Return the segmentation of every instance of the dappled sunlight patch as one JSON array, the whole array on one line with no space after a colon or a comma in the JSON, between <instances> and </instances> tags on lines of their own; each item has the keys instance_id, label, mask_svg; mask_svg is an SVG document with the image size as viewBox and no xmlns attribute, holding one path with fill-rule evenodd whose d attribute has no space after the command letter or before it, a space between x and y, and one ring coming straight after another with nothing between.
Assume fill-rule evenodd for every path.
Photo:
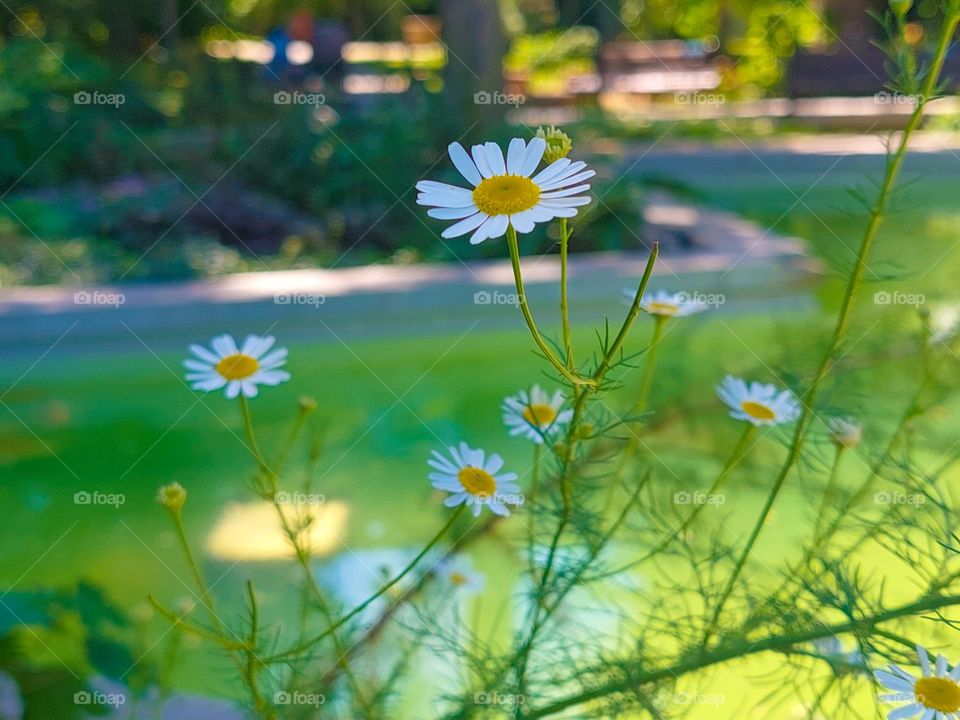
<instances>
[{"instance_id":1,"label":"dappled sunlight patch","mask_svg":"<svg viewBox=\"0 0 960 720\"><path fill-rule=\"evenodd\" d=\"M295 553L282 528L274 504L264 501L229 504L217 519L205 542L207 552L216 559L226 561L267 561L295 558ZM330 501L322 504L310 504L300 507L299 512L311 521L309 527L303 534L305 544L317 555L329 554L341 547L340 538L344 532L349 514L349 506L343 501Z\"/></svg>"}]
</instances>

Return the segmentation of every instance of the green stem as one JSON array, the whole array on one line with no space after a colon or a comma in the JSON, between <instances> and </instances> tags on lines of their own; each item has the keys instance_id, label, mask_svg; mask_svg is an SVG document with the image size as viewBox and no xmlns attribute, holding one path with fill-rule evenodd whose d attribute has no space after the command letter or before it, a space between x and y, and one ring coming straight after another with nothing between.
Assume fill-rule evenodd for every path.
<instances>
[{"instance_id":1,"label":"green stem","mask_svg":"<svg viewBox=\"0 0 960 720\"><path fill-rule=\"evenodd\" d=\"M821 503L817 513L814 536L816 546L820 541L820 535L822 530L825 517L831 507L835 495L839 468L844 450L844 446L838 444L836 450L834 459Z\"/></svg>"},{"instance_id":2,"label":"green stem","mask_svg":"<svg viewBox=\"0 0 960 720\"><path fill-rule=\"evenodd\" d=\"M275 488L277 479L275 474L271 470L260 451L255 436L252 419L247 399L242 393L239 397L247 443L250 450L256 460L261 471L272 483Z\"/></svg>"},{"instance_id":3,"label":"green stem","mask_svg":"<svg viewBox=\"0 0 960 720\"><path fill-rule=\"evenodd\" d=\"M927 597L917 601L878 613L870 617L855 619L833 625L821 625L779 635L769 636L756 641L747 639L740 643L724 645L708 653L692 654L686 659L670 667L632 671L629 665L617 663L625 676L587 689L565 698L558 699L541 708L529 710L524 716L530 720L555 714L590 701L621 692L635 692L637 687L649 683L677 679L683 675L726 662L765 652L787 650L799 644L830 636L848 634L861 634L881 624L922 613L960 604L960 595Z\"/></svg>"},{"instance_id":4,"label":"green stem","mask_svg":"<svg viewBox=\"0 0 960 720\"><path fill-rule=\"evenodd\" d=\"M646 408L652 386L657 353L666 323L669 317L661 315L655 315L655 324L652 338L650 343L640 389L638 397L638 401L635 408L635 413L642 413Z\"/></svg>"},{"instance_id":5,"label":"green stem","mask_svg":"<svg viewBox=\"0 0 960 720\"><path fill-rule=\"evenodd\" d=\"M574 361L572 349L568 300L568 250L570 235L567 218L560 218L560 252L561 274L561 296L560 303L562 322L562 330L563 344L567 367L572 371L574 366Z\"/></svg>"},{"instance_id":6,"label":"green stem","mask_svg":"<svg viewBox=\"0 0 960 720\"><path fill-rule=\"evenodd\" d=\"M654 242L642 277L627 315L618 334L605 355L593 377L597 384L602 380L608 370L614 358L619 352L632 326L640 312L640 306L659 254L659 242Z\"/></svg>"},{"instance_id":7,"label":"green stem","mask_svg":"<svg viewBox=\"0 0 960 720\"><path fill-rule=\"evenodd\" d=\"M709 643L723 610L733 591L790 471L800 457L807 427L812 418L812 408L821 385L829 373L836 354L846 335L854 301L867 267L867 262L875 243L878 230L907 153L909 141L921 122L926 105L936 89L950 43L960 17L953 5L945 20L930 69L916 107L903 131L897 150L888 160L883 182L862 239L853 271L848 280L834 332L811 384L802 399L802 409L788 454L742 552L721 594L704 637L704 648Z\"/></svg>"},{"instance_id":8,"label":"green stem","mask_svg":"<svg viewBox=\"0 0 960 720\"><path fill-rule=\"evenodd\" d=\"M571 370L557 358L555 354L542 337L537 327L529 307L525 293L521 270L518 240L516 231L512 226L508 226L507 235L508 246L510 254L520 309L526 323L534 341L544 356L557 370L563 377L576 386L593 385L593 380L581 377Z\"/></svg>"}]
</instances>

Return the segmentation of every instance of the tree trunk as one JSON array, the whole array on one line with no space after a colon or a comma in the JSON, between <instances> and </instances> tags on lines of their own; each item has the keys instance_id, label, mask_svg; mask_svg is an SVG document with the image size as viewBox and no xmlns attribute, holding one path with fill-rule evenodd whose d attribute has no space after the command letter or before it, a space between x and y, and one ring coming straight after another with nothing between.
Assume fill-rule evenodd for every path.
<instances>
[{"instance_id":1,"label":"tree trunk","mask_svg":"<svg viewBox=\"0 0 960 720\"><path fill-rule=\"evenodd\" d=\"M441 0L440 6L443 23L443 36L447 49L447 61L444 73L444 93L446 116L457 137L475 122L480 124L477 129L488 129L499 122L511 107L502 102L504 82L502 65L506 44L497 0Z\"/></svg>"}]
</instances>

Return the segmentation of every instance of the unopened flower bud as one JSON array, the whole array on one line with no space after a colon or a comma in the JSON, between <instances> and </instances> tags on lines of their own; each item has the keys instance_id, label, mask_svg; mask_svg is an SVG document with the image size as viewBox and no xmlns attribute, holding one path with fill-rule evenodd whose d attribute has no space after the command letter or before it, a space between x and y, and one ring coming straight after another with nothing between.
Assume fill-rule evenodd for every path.
<instances>
[{"instance_id":1,"label":"unopened flower bud","mask_svg":"<svg viewBox=\"0 0 960 720\"><path fill-rule=\"evenodd\" d=\"M889 0L889 6L895 15L902 18L909 12L913 5L913 0Z\"/></svg>"},{"instance_id":2,"label":"unopened flower bud","mask_svg":"<svg viewBox=\"0 0 960 720\"><path fill-rule=\"evenodd\" d=\"M860 424L848 419L842 418L833 418L828 423L831 440L840 447L849 449L855 447L860 444L862 437L862 427Z\"/></svg>"},{"instance_id":3,"label":"unopened flower bud","mask_svg":"<svg viewBox=\"0 0 960 720\"><path fill-rule=\"evenodd\" d=\"M544 161L549 164L567 156L572 150L572 139L562 131L554 126L550 126L547 130L542 127L537 130L536 135L537 137L545 140L547 145L543 158Z\"/></svg>"},{"instance_id":4,"label":"unopened flower bud","mask_svg":"<svg viewBox=\"0 0 960 720\"><path fill-rule=\"evenodd\" d=\"M173 513L179 514L186 501L187 495L187 491L178 482L173 482L160 488L157 497L158 502Z\"/></svg>"}]
</instances>

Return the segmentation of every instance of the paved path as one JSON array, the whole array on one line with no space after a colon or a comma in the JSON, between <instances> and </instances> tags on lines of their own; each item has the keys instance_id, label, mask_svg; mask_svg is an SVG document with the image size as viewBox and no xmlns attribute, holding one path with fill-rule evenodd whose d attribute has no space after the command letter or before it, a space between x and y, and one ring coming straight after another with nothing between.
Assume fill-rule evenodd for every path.
<instances>
[{"instance_id":1,"label":"paved path","mask_svg":"<svg viewBox=\"0 0 960 720\"><path fill-rule=\"evenodd\" d=\"M15 360L34 358L56 343L58 355L143 351L146 344L153 351L182 348L189 340L203 340L216 332L273 332L288 341L405 337L520 328L522 321L514 305L514 287L510 261L500 260L430 266L367 266L347 269L249 273L200 282L91 288L35 287L0 292L0 357ZM762 229L730 214L693 207L657 196L647 207L647 236L667 238L652 287L725 295L727 311L742 310L762 299L764 309L808 296L812 275L800 241L764 233ZM575 255L571 267L571 295L575 321L598 326L605 314L622 314L621 289L636 284L646 263L645 251ZM525 258L524 269L529 299L544 323L555 323L559 265L556 255ZM668 241L680 233L698 249L694 254L672 253Z\"/></svg>"}]
</instances>

